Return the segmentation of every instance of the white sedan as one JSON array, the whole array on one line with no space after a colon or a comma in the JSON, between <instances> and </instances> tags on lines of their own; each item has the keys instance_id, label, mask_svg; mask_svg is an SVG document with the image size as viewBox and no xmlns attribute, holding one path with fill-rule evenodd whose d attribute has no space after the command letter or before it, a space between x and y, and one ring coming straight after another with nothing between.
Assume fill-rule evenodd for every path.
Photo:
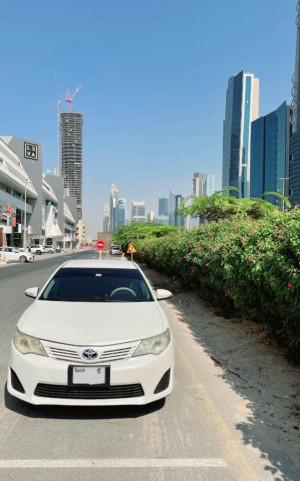
<instances>
[{"instance_id":1,"label":"white sedan","mask_svg":"<svg viewBox=\"0 0 300 481\"><path fill-rule=\"evenodd\" d=\"M25 252L13 247L5 247L5 256L6 262L19 262L23 263L28 262L33 262L34 260L34 255L30 253ZM2 257L3 249L4 248L0 247L0 258Z\"/></svg>"},{"instance_id":2,"label":"white sedan","mask_svg":"<svg viewBox=\"0 0 300 481\"><path fill-rule=\"evenodd\" d=\"M168 291L159 288L155 295L141 269L134 263L128 261L70 260L59 268L40 291L37 287L27 289L25 294L36 299L20 318L12 340L9 359L7 386L9 393L32 404L80 405L142 405L164 398L171 393L173 386L173 370L174 360L172 336L166 315L157 300L169 298L172 294Z\"/></svg>"}]
</instances>

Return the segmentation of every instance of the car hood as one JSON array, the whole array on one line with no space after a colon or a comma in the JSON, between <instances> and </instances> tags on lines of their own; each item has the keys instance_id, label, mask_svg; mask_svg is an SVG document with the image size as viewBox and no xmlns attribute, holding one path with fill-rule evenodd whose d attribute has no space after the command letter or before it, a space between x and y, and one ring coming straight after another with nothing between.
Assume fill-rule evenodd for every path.
<instances>
[{"instance_id":1,"label":"car hood","mask_svg":"<svg viewBox=\"0 0 300 481\"><path fill-rule=\"evenodd\" d=\"M36 300L24 314L18 324L18 329L22 332L40 339L56 342L79 345L105 344L138 340L162 333L165 329L160 309L156 302L125 303L63 302Z\"/></svg>"}]
</instances>

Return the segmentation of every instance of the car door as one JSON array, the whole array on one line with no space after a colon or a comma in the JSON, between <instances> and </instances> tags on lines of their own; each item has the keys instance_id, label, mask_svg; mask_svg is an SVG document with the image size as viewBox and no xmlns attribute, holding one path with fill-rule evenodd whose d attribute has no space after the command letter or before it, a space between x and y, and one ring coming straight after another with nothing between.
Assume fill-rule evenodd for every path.
<instances>
[{"instance_id":1,"label":"car door","mask_svg":"<svg viewBox=\"0 0 300 481\"><path fill-rule=\"evenodd\" d=\"M14 253L12 248L8 247L6 247L5 250L5 256L7 261L12 261L17 260L16 257L15 253Z\"/></svg>"}]
</instances>

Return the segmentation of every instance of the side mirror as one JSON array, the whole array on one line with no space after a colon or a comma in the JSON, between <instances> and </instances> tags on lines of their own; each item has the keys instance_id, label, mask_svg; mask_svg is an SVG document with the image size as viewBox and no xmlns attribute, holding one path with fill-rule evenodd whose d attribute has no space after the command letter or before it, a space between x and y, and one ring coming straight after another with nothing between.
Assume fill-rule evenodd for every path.
<instances>
[{"instance_id":1,"label":"side mirror","mask_svg":"<svg viewBox=\"0 0 300 481\"><path fill-rule=\"evenodd\" d=\"M25 292L25 294L27 297L36 298L38 294L39 290L39 288L37 287L31 287L33 288L28 288Z\"/></svg>"},{"instance_id":2,"label":"side mirror","mask_svg":"<svg viewBox=\"0 0 300 481\"><path fill-rule=\"evenodd\" d=\"M157 289L157 300L161 300L171 298L173 295L169 290L161 289Z\"/></svg>"}]
</instances>

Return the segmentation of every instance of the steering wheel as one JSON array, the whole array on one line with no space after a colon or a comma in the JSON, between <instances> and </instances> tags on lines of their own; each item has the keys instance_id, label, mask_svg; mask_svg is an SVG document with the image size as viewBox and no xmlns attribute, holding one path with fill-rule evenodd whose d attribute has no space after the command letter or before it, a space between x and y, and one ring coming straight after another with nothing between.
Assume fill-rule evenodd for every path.
<instances>
[{"instance_id":1,"label":"steering wheel","mask_svg":"<svg viewBox=\"0 0 300 481\"><path fill-rule=\"evenodd\" d=\"M123 291L128 292L135 297L137 297L135 292L131 289L126 287L120 287L115 289L111 292L110 297L111 298L117 293Z\"/></svg>"}]
</instances>

